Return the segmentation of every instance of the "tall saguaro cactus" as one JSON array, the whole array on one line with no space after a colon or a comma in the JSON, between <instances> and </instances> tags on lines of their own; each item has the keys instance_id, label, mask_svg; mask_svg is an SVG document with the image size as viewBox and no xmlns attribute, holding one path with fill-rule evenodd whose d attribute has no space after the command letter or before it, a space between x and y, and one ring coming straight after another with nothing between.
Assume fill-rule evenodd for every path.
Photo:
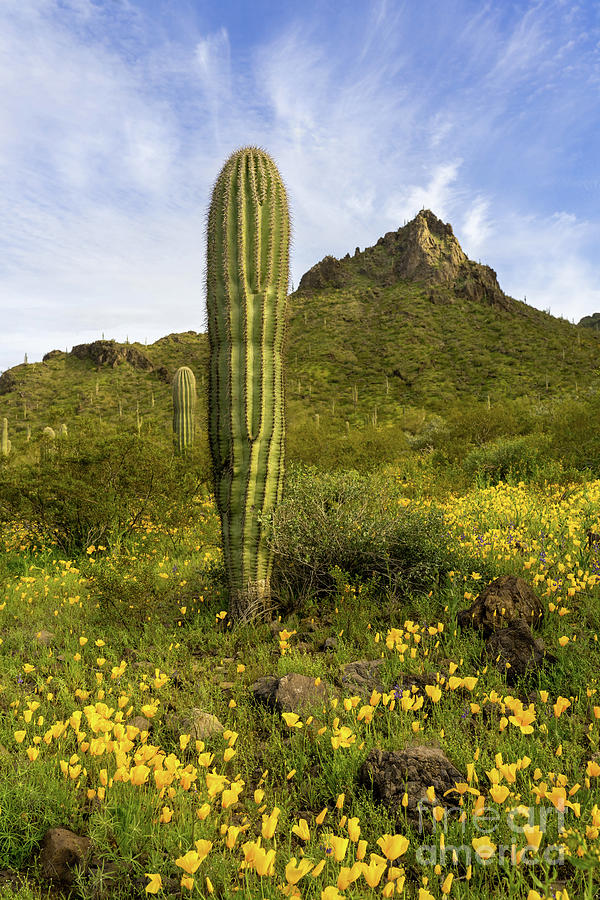
<instances>
[{"instance_id":1,"label":"tall saguaro cactus","mask_svg":"<svg viewBox=\"0 0 600 900\"><path fill-rule=\"evenodd\" d=\"M173 429L175 446L177 453L182 454L193 444L194 432L194 413L196 401L196 382L193 370L185 365L176 370L172 385L173 413Z\"/></svg>"},{"instance_id":2,"label":"tall saguaro cactus","mask_svg":"<svg viewBox=\"0 0 600 900\"><path fill-rule=\"evenodd\" d=\"M273 159L259 148L249 147L234 152L224 164L214 187L208 218L207 277L208 330L210 350L208 424L216 500L221 522L224 559L228 578L230 618L244 623L260 616L269 609L272 554L267 545L261 518L272 510L282 496L285 424L283 386L282 351L289 271L290 226L286 191Z\"/></svg>"}]
</instances>

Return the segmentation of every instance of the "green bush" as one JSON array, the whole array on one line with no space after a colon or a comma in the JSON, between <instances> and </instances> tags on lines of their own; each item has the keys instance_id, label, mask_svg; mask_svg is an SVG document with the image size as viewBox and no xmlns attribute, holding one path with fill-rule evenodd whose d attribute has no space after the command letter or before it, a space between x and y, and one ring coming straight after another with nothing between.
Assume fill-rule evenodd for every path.
<instances>
[{"instance_id":1,"label":"green bush","mask_svg":"<svg viewBox=\"0 0 600 900\"><path fill-rule=\"evenodd\" d=\"M512 438L501 438L471 450L463 460L463 468L468 475L485 484L497 484L501 481L526 481L537 477L546 457L545 446L547 442L538 435Z\"/></svg>"},{"instance_id":2,"label":"green bush","mask_svg":"<svg viewBox=\"0 0 600 900\"><path fill-rule=\"evenodd\" d=\"M429 444L448 460L462 459L475 447L479 447L504 437L514 437L531 433L536 424L534 415L528 405L523 401L496 401L488 407L486 402L466 402L449 410L446 415L446 427L438 427L429 439Z\"/></svg>"},{"instance_id":3,"label":"green bush","mask_svg":"<svg viewBox=\"0 0 600 900\"><path fill-rule=\"evenodd\" d=\"M102 544L109 548L116 546L147 518L171 540L178 529L187 523L195 513L192 500L208 477L208 461L190 453L184 460L173 456L172 452L144 437L128 434L104 436L81 431L75 436L60 438L54 454L43 456L39 464L30 463L0 470L0 523L24 522L30 533L46 546L53 545L69 555L80 552L90 545Z\"/></svg>"},{"instance_id":4,"label":"green bush","mask_svg":"<svg viewBox=\"0 0 600 900\"><path fill-rule=\"evenodd\" d=\"M352 578L366 582L379 579L381 586L392 592L431 589L448 570L460 568L461 560L449 547L442 514L435 509L425 512L412 510L399 504L400 490L391 479L378 474L363 477L353 470L340 473L320 473L313 467L305 470L295 469L287 478L284 498L267 524L267 532L274 551L273 594L281 599L298 605L311 595L317 597L331 593L336 585L332 571L337 568Z\"/></svg>"},{"instance_id":5,"label":"green bush","mask_svg":"<svg viewBox=\"0 0 600 900\"><path fill-rule=\"evenodd\" d=\"M544 425L549 437L551 454L554 458L562 460L565 467L571 467L579 471L587 471L594 477L600 476L600 430L598 426L600 411L600 398L593 397L588 400L566 400L553 405L544 415Z\"/></svg>"},{"instance_id":6,"label":"green bush","mask_svg":"<svg viewBox=\"0 0 600 900\"><path fill-rule=\"evenodd\" d=\"M399 460L409 452L409 445L401 426L365 426L353 425L346 431L345 424L341 430L339 422L332 423L328 417L322 417L319 425L313 420L292 423L288 426L286 440L286 459L293 464L311 465L322 471L333 471L343 469L354 469L360 472L370 472L384 464L390 464Z\"/></svg>"}]
</instances>

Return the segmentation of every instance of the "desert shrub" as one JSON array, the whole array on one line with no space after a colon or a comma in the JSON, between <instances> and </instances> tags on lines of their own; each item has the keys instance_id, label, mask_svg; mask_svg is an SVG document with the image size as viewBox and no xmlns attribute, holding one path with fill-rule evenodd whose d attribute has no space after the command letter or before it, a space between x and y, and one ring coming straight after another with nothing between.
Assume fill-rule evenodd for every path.
<instances>
[{"instance_id":1,"label":"desert shrub","mask_svg":"<svg viewBox=\"0 0 600 900\"><path fill-rule=\"evenodd\" d=\"M522 401L495 401L488 409L487 402L473 403L464 403L449 410L446 416L446 424L444 428L438 428L429 441L430 445L441 453L447 460L463 459L472 448L484 445L503 437L513 437L528 434L535 428L535 417L527 404Z\"/></svg>"},{"instance_id":2,"label":"desert shrub","mask_svg":"<svg viewBox=\"0 0 600 900\"><path fill-rule=\"evenodd\" d=\"M158 577L155 560L141 560L121 553L116 559L111 557L99 557L89 575L94 583L94 598L97 606L89 612L91 620L96 620L113 625L118 624L139 629L150 617L174 620L177 615L177 609L169 583Z\"/></svg>"},{"instance_id":3,"label":"desert shrub","mask_svg":"<svg viewBox=\"0 0 600 900\"><path fill-rule=\"evenodd\" d=\"M485 484L495 484L506 480L527 481L537 476L544 463L546 442L536 435L512 438L501 438L471 450L463 461L463 468L468 475Z\"/></svg>"},{"instance_id":4,"label":"desert shrub","mask_svg":"<svg viewBox=\"0 0 600 900\"><path fill-rule=\"evenodd\" d=\"M566 467L571 467L579 471L587 471L595 477L600 476L600 431L598 424L600 413L600 401L597 397L586 401L566 400L552 406L544 415L544 427L549 437L550 451L553 457L561 460Z\"/></svg>"},{"instance_id":5,"label":"desert shrub","mask_svg":"<svg viewBox=\"0 0 600 900\"><path fill-rule=\"evenodd\" d=\"M403 457L410 450L405 434L400 426L367 426L351 425L348 431L337 422L333 425L326 417L318 426L314 419L288 424L286 440L286 458L289 463L313 466L322 471L334 471L340 469L354 469L359 472L370 472L382 465L395 462Z\"/></svg>"},{"instance_id":6,"label":"desert shrub","mask_svg":"<svg viewBox=\"0 0 600 900\"><path fill-rule=\"evenodd\" d=\"M208 465L190 455L184 459L173 456L172 452L146 438L141 439L131 434L104 436L81 431L77 435L57 441L56 452L41 458L40 463L11 467L0 472L0 524L17 520L26 524L30 533L45 545L54 545L68 554L80 552L90 545L116 546L144 521L148 519L167 536L171 536L194 515L192 500L208 476Z\"/></svg>"},{"instance_id":7,"label":"desert shrub","mask_svg":"<svg viewBox=\"0 0 600 900\"><path fill-rule=\"evenodd\" d=\"M313 467L308 469L295 469L286 479L285 496L267 524L268 539L274 550L273 593L287 602L300 603L310 596L326 595L334 590L335 580L331 573L336 567L352 578L367 582L377 578L387 591L430 590L449 569L460 569L460 557L449 546L442 514L434 509L425 512L406 508L398 502L399 494L392 481L376 474L365 476L353 471L334 473L320 473Z\"/></svg>"}]
</instances>

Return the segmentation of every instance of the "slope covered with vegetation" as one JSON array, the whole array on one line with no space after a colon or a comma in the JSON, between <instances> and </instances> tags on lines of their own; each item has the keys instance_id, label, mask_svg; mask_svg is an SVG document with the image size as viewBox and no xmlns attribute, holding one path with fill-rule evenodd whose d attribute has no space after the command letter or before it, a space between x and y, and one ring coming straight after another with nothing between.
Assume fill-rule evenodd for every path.
<instances>
[{"instance_id":1,"label":"slope covered with vegetation","mask_svg":"<svg viewBox=\"0 0 600 900\"><path fill-rule=\"evenodd\" d=\"M472 403L495 404L516 400L532 409L565 400L584 400L597 396L600 337L593 329L578 327L504 295L491 268L467 260L450 228L428 211L422 211L413 221L380 239L375 246L338 261L328 256L303 276L297 290L289 296L286 345L286 399L289 428L316 419L334 432L370 424L395 425L414 433L433 413L446 419L451 412ZM47 424L56 429L61 421L88 421L135 428L138 410L146 426L159 435L169 435L171 416L170 380L178 367L188 364L197 376L199 395L198 422L205 423L208 350L206 335L188 332L164 337L153 344L116 345L98 342L76 353L57 352L43 363L23 364L6 371L0 380L0 417L6 416L18 447L25 440L28 422L34 432ZM118 357L116 365L102 359Z\"/></svg>"}]
</instances>

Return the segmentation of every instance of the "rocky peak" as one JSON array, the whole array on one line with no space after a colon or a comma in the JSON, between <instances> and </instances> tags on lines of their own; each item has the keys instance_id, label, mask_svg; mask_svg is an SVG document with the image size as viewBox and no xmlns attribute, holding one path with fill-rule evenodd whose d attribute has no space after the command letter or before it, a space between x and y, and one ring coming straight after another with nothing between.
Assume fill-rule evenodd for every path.
<instances>
[{"instance_id":1,"label":"rocky peak","mask_svg":"<svg viewBox=\"0 0 600 900\"><path fill-rule=\"evenodd\" d=\"M466 262L467 258L453 232L451 224L445 224L429 210L421 210L408 224L400 228L395 232L389 232L377 242L377 246L383 246L388 253L394 257L394 273L398 280L411 280L438 283L454 280L457 276L461 265Z\"/></svg>"},{"instance_id":2,"label":"rocky peak","mask_svg":"<svg viewBox=\"0 0 600 900\"><path fill-rule=\"evenodd\" d=\"M430 285L434 296L439 292L439 285L451 286L455 293L466 298L508 308L510 301L499 287L494 270L469 260L455 236L451 224L442 222L431 210L423 209L410 222L394 231L388 232L373 245L360 252L358 247L352 257L348 254L340 260L328 255L302 276L298 288L298 292L307 293L326 288L341 288L356 281L357 276L367 276L377 284L387 286L403 281L412 281Z\"/></svg>"}]
</instances>

